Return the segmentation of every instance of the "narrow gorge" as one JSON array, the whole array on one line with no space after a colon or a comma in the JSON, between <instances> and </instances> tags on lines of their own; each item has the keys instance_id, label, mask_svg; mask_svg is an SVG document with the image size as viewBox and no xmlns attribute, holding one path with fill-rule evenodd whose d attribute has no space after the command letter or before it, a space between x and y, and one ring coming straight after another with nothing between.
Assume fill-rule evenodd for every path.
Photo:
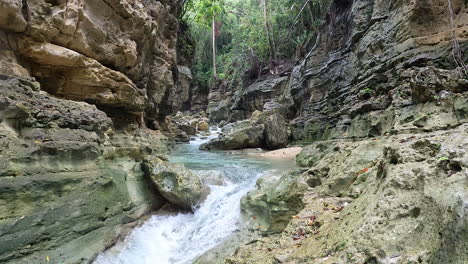
<instances>
[{"instance_id":1,"label":"narrow gorge","mask_svg":"<svg viewBox=\"0 0 468 264\"><path fill-rule=\"evenodd\" d=\"M468 264L468 2L464 0L29 0L0 0L0 263L189 264L259 264L302 263L339 264Z\"/></svg>"}]
</instances>

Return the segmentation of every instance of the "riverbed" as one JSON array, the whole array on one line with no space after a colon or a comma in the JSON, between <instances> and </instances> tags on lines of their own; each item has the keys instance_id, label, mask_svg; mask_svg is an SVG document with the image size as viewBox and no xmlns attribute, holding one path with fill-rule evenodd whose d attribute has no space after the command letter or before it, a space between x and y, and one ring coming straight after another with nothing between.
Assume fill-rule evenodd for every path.
<instances>
[{"instance_id":1,"label":"riverbed","mask_svg":"<svg viewBox=\"0 0 468 264\"><path fill-rule=\"evenodd\" d=\"M177 146L176 150L171 154L170 161L176 163L183 163L188 168L199 174L202 179L208 182L211 191L206 200L199 208L195 208L193 213L188 212L172 214L156 214L150 217L145 223L138 227L122 242L97 257L94 264L184 264L190 263L207 251L222 243L242 226L240 204L240 199L251 190L255 188L255 182L260 176L276 175L290 169L294 166L292 160L271 160L255 154L260 150L254 150L247 153L243 151L219 152L205 152L198 149L201 144L217 135L213 132L211 136L203 139L198 138L187 144Z\"/></svg>"}]
</instances>

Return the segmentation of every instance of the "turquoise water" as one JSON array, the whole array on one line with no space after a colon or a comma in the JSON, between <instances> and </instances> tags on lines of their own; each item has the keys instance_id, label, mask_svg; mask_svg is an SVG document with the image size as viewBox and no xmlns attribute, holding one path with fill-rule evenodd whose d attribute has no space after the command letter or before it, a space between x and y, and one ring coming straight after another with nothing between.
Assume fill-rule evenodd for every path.
<instances>
[{"instance_id":1,"label":"turquoise water","mask_svg":"<svg viewBox=\"0 0 468 264\"><path fill-rule=\"evenodd\" d=\"M170 162L182 163L200 176L204 180L211 178L220 179L221 185L210 185L211 192L204 203L192 213L181 213L174 215L154 215L140 227L136 228L126 239L123 243L99 255L94 263L98 264L182 264L191 263L205 252L221 243L231 235L240 226L240 199L250 190L254 189L256 180L263 175L276 174L285 169L284 164L258 159L242 153L214 152L205 152L198 150L199 145L216 136L216 132L210 137L204 140L198 139L188 144L178 146L170 158Z\"/></svg>"}]
</instances>

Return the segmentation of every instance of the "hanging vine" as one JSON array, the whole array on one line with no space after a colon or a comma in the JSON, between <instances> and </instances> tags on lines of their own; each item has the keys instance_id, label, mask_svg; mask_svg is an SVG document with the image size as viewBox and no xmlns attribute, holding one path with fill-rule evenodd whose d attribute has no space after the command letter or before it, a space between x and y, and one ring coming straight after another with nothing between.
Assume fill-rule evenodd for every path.
<instances>
[{"instance_id":1,"label":"hanging vine","mask_svg":"<svg viewBox=\"0 0 468 264\"><path fill-rule=\"evenodd\" d=\"M457 35L455 27L454 17L454 13L453 9L452 2L451 0L447 0L448 2L448 6L450 17L450 22L452 38L452 54L456 63L458 67L462 72L464 74L468 77L468 68L464 61L461 50L459 42L457 38Z\"/></svg>"}]
</instances>

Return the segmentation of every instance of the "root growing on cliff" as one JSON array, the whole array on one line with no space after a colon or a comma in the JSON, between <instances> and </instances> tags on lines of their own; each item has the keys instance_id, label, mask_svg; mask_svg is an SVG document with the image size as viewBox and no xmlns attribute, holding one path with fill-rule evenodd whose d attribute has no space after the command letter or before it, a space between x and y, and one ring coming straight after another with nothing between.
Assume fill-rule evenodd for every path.
<instances>
[{"instance_id":1,"label":"root growing on cliff","mask_svg":"<svg viewBox=\"0 0 468 264\"><path fill-rule=\"evenodd\" d=\"M466 76L468 76L468 68L463 59L459 42L457 38L456 33L454 19L454 13L451 0L447 0L448 2L448 7L450 14L450 23L452 34L452 46L453 44L452 54L457 65L465 75Z\"/></svg>"}]
</instances>

